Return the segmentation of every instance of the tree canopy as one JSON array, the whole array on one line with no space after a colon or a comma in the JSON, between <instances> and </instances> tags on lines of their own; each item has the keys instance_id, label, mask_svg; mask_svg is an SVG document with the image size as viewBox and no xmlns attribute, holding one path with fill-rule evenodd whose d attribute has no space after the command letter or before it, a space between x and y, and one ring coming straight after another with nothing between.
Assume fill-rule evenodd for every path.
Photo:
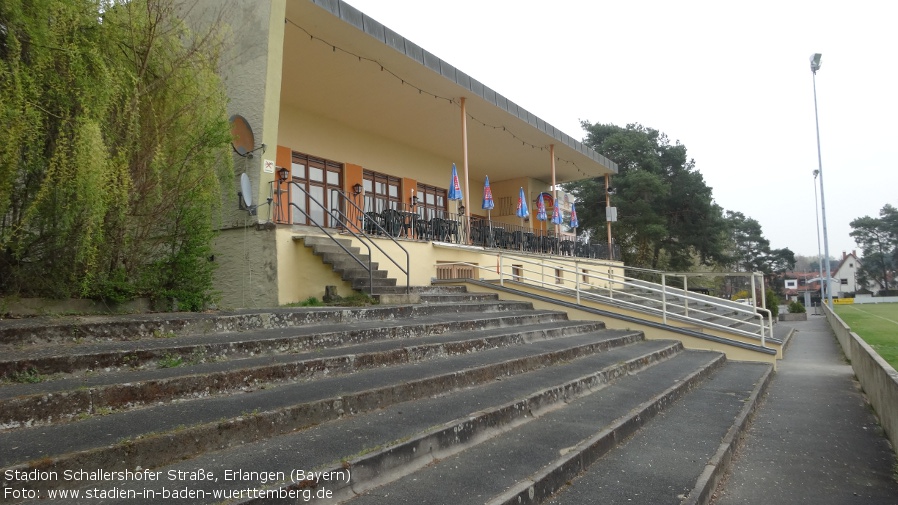
<instances>
[{"instance_id":1,"label":"tree canopy","mask_svg":"<svg viewBox=\"0 0 898 505\"><path fill-rule=\"evenodd\" d=\"M584 143L618 163L619 171L611 183L616 190L611 203L618 208L618 221L612 225L613 234L621 247L624 262L629 265L657 269L687 270L693 266L696 258L705 265L726 259L727 231L722 209L713 202L712 191L687 155L686 147L678 142L671 144L664 133L633 123L624 128L609 124L593 124L582 122L587 134ZM580 200L591 203L578 209L582 226L601 237L605 224L604 181L597 178L568 184L567 188Z\"/></svg>"},{"instance_id":2,"label":"tree canopy","mask_svg":"<svg viewBox=\"0 0 898 505\"><path fill-rule=\"evenodd\" d=\"M215 210L220 201L220 183L231 176L225 93L216 73L222 42L216 30L193 34L181 21L173 0L132 0L128 2L89 0L6 0L0 3L0 133L0 293L52 297L79 296L118 300L140 295L178 299L185 308L195 308L208 300L211 284L210 254Z\"/></svg>"},{"instance_id":3,"label":"tree canopy","mask_svg":"<svg viewBox=\"0 0 898 505\"><path fill-rule=\"evenodd\" d=\"M895 273L898 268L898 209L887 203L880 211L880 217L876 218L865 216L849 222L852 229L850 233L863 252L863 259L858 270L858 279L862 285L874 284L880 288L886 290L895 288L898 284Z\"/></svg>"},{"instance_id":4,"label":"tree canopy","mask_svg":"<svg viewBox=\"0 0 898 505\"><path fill-rule=\"evenodd\" d=\"M790 249L772 249L757 221L739 212L725 211L713 201L712 191L687 155L686 147L679 142L671 144L666 135L654 129L631 123L624 128L609 124L593 124L585 120L582 124L587 133L584 143L618 163L619 173L611 179L613 188L612 205L618 208L618 221L612 224L612 233L621 247L624 264L645 268L671 270L690 270L698 264L775 274L794 269L795 257ZM605 196L604 179L595 178L567 184L566 188L574 193L578 200L589 203L578 208L582 226L594 236L603 236L606 223L604 203Z\"/></svg>"}]
</instances>

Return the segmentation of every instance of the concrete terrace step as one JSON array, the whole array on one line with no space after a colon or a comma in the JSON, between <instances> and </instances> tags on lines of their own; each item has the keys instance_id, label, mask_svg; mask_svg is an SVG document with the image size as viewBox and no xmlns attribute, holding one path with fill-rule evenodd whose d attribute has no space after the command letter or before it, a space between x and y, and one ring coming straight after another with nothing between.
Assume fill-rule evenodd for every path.
<instances>
[{"instance_id":1,"label":"concrete terrace step","mask_svg":"<svg viewBox=\"0 0 898 505\"><path fill-rule=\"evenodd\" d=\"M175 356L187 358L199 353L209 357L208 362L279 354L344 349L354 345L385 340L415 341L421 338L453 332L473 331L497 328L515 328L526 325L566 322L568 316L564 312L547 310L509 310L497 313L465 312L446 314L435 313L409 319L352 322L257 330L206 335L191 335L161 339L146 339L127 341L101 341L91 343L35 346L21 350L8 351L2 363L8 368L13 368L15 363L26 363L37 366L45 373L75 372L87 368L97 368L96 372L123 370L134 371L140 368L154 368L162 356ZM58 381L51 380L43 385L6 385L0 388L0 398L7 390L25 387L45 387Z\"/></svg>"},{"instance_id":2,"label":"concrete terrace step","mask_svg":"<svg viewBox=\"0 0 898 505\"><path fill-rule=\"evenodd\" d=\"M421 303L453 303L475 301L489 301L498 300L498 294L492 293L441 293L425 294L419 294Z\"/></svg>"},{"instance_id":3,"label":"concrete terrace step","mask_svg":"<svg viewBox=\"0 0 898 505\"><path fill-rule=\"evenodd\" d=\"M335 267L333 270L337 273L340 274L343 280L363 279L368 280L369 274L367 270L360 268L356 264L356 267L352 268L339 269ZM388 277L388 272L384 270L380 270L372 269L371 276L376 279L382 279Z\"/></svg>"},{"instance_id":4,"label":"concrete terrace step","mask_svg":"<svg viewBox=\"0 0 898 505\"><path fill-rule=\"evenodd\" d=\"M532 315L471 321L463 325L466 330L442 333L432 325L421 322L419 336L405 335L405 328L384 329L382 340L375 337L365 343L317 350L295 354L265 355L222 362L212 362L186 367L136 371L129 370L67 378L41 384L12 385L0 389L0 427L28 426L53 421L65 421L102 412L107 414L114 410L128 409L178 398L190 398L262 388L283 381L307 380L356 372L363 369L430 360L458 354L477 352L491 348L525 344L536 340L583 334L603 329L603 323L568 321ZM333 337L317 335L313 337L336 343L341 335L335 332ZM510 324L513 317L517 324ZM359 327L358 333L366 331Z\"/></svg>"},{"instance_id":5,"label":"concrete terrace step","mask_svg":"<svg viewBox=\"0 0 898 505\"><path fill-rule=\"evenodd\" d=\"M39 468L61 472L67 469L98 467L110 470L136 467L151 468L198 455L204 452L266 439L337 419L388 407L399 402L425 399L435 395L491 383L497 380L548 368L563 370L565 364L615 348L641 342L642 333L604 330L600 332L534 341L527 345L497 348L430 361L426 367L410 364L365 370L349 375L323 378L315 381L286 384L246 394L206 398L96 417L75 423L16 430L0 433L0 445L9 449L0 454L0 467L18 469ZM656 342L642 344L665 355L682 349L681 344ZM27 484L3 482L7 485Z\"/></svg>"},{"instance_id":6,"label":"concrete terrace step","mask_svg":"<svg viewBox=\"0 0 898 505\"><path fill-rule=\"evenodd\" d=\"M141 339L164 339L188 335L208 335L226 332L237 332L258 329L299 327L316 324L330 324L361 321L383 321L423 316L438 313L491 312L532 309L532 305L526 302L499 301L492 303L469 303L455 304L450 310L443 307L413 304L385 307L374 306L355 308L336 307L284 308L208 313L176 313L144 314L125 317L101 316L38 318L4 321L0 328L0 347L9 350L28 345L70 343L79 344L94 341L123 341Z\"/></svg>"},{"instance_id":7,"label":"concrete terrace step","mask_svg":"<svg viewBox=\"0 0 898 505\"><path fill-rule=\"evenodd\" d=\"M495 430L492 437L455 454L433 455L437 459L427 466L347 501L355 505L389 502L395 503L538 503L556 491L550 487L561 485L576 475L583 461L596 458L629 436L724 365L725 361L721 354L696 351L685 351L680 355L592 393L568 399L556 408L535 412L523 422L506 430ZM356 481L354 489L364 488L364 484Z\"/></svg>"},{"instance_id":8,"label":"concrete terrace step","mask_svg":"<svg viewBox=\"0 0 898 505\"><path fill-rule=\"evenodd\" d=\"M673 503L694 504L707 502L735 449L735 444L757 406L758 397L764 392L772 374L771 367L765 364L729 362L717 373L681 400L668 408L632 437L597 461L569 485L563 487L555 498L548 502L557 505L571 505L585 503L593 496L602 496L602 502L610 504L653 503Z\"/></svg>"},{"instance_id":9,"label":"concrete terrace step","mask_svg":"<svg viewBox=\"0 0 898 505\"><path fill-rule=\"evenodd\" d=\"M374 289L381 287L395 287L398 281L394 278L388 278L376 277L371 279L370 280L366 274L364 278L352 278L352 287L355 289L365 289L369 287L369 280Z\"/></svg>"},{"instance_id":10,"label":"concrete terrace step","mask_svg":"<svg viewBox=\"0 0 898 505\"><path fill-rule=\"evenodd\" d=\"M492 426L500 427L518 422L539 409L557 405L587 391L602 388L604 384L637 372L677 353L681 348L668 342L635 343L569 361L563 366L548 367L485 382L480 386L452 390L436 396L398 404L320 424L303 431L277 436L248 445L237 445L184 462L177 462L157 469L164 472L201 467L223 473L225 469L242 468L275 472L286 468L323 469L333 466L342 467L344 461L356 471L371 470L383 464L384 456L389 460L391 450L406 454L410 445L418 445L422 457L430 454L421 445L448 446L468 441L469 435L478 435L477 431ZM214 482L215 487L236 489L259 486L259 482ZM132 481L120 484L135 487L140 484ZM216 503L220 501L207 499L199 503ZM265 487L280 483L274 480ZM212 485L197 484L208 489Z\"/></svg>"},{"instance_id":11,"label":"concrete terrace step","mask_svg":"<svg viewBox=\"0 0 898 505\"><path fill-rule=\"evenodd\" d=\"M558 431L537 430L539 439L531 446L532 439L512 441L513 453L508 454L483 448L557 411L568 411L585 397L600 405L598 420L630 419L628 425L639 425L644 412L662 407L721 365L722 357L717 354L671 348L667 342L643 342L575 360L562 367L548 368L419 401L399 404L382 410L317 426L303 432L276 437L251 447L235 447L160 469L166 471L186 471L200 467L221 476L230 468L251 468L274 474L282 468L314 468L332 475L348 468L352 473L351 490L342 479L289 484L284 488L330 490L336 495L325 503L334 503L387 483L349 503L485 503L498 482L506 487L512 484L509 469L534 459L550 460L559 454L542 440ZM438 479L429 481L422 493L407 493L401 488L452 458L459 451L467 455L480 450L479 466L470 479L444 486ZM273 489L271 481L262 486L258 480L200 485L208 492L225 487L235 493L246 487ZM589 419L580 430L600 430L603 424ZM247 499L245 495L235 503L278 503L274 501ZM650 404L640 411L630 407L641 402ZM408 477L396 480L411 471L424 468ZM125 483L139 490L138 484Z\"/></svg>"},{"instance_id":12,"label":"concrete terrace step","mask_svg":"<svg viewBox=\"0 0 898 505\"><path fill-rule=\"evenodd\" d=\"M606 329L600 321L569 321L564 311L534 310L530 303L507 303L454 287L414 287L409 292L426 303L358 308L310 308L199 315L132 316L120 319L70 319L49 325L44 335L37 321L0 324L5 363L81 363L93 372L61 373L39 384L5 384L0 390L0 488L35 490L41 498L24 503L45 503L52 489L117 489L101 503L159 503L163 488L191 491L190 503L277 503L305 501L304 494L334 493L325 503L540 503L554 498L582 504L586 495L614 504L619 496L641 503L678 503L712 489L772 368L766 365L728 362L720 352L685 350L679 341L645 340L641 331ZM163 476L157 481L89 476L81 481L57 477L78 470L110 472L144 470ZM210 359L178 368L155 368L163 359L199 355ZM170 481L166 476L211 471L215 481ZM65 503L98 503L84 494ZM293 501L276 498L289 491L296 493ZM651 478L639 462L653 463ZM34 470L44 472L37 480L28 476ZM595 480L598 486L575 490Z\"/></svg>"}]
</instances>

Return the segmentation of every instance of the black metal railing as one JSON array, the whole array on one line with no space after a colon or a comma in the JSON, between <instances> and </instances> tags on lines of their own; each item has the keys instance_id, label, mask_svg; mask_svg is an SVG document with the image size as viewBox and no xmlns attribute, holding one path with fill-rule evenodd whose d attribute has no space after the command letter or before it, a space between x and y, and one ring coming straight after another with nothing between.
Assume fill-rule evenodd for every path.
<instances>
[{"instance_id":1,"label":"black metal railing","mask_svg":"<svg viewBox=\"0 0 898 505\"><path fill-rule=\"evenodd\" d=\"M320 223L308 212L294 202L289 202L289 206L301 212L309 223L313 224L364 268L368 271L368 288L373 294L374 290L374 271L371 265L371 246L375 247L405 275L405 291L407 295L411 290L411 257L406 249L389 235L386 230L375 220L369 220L367 216L357 204L343 192L338 190L330 190L330 209L319 201L297 182L290 181L294 189L300 191L313 203L322 209L321 218L324 223ZM368 265L366 265L325 229L327 227L351 234L368 250ZM405 269L375 241L371 240L368 230L391 239L405 254Z\"/></svg>"},{"instance_id":2,"label":"black metal railing","mask_svg":"<svg viewBox=\"0 0 898 505\"><path fill-rule=\"evenodd\" d=\"M521 252L598 259L621 260L619 245L595 241L584 241L569 233L556 232L548 222L537 222L534 228L463 215L420 205L409 205L393 201L389 202L363 194L347 195L340 190L329 189L331 210L325 209L325 226L355 232L360 236L389 238L398 244L397 239L429 241L479 246L490 249L516 250Z\"/></svg>"},{"instance_id":3,"label":"black metal railing","mask_svg":"<svg viewBox=\"0 0 898 505\"><path fill-rule=\"evenodd\" d=\"M292 207L302 213L308 222L315 226L327 236L349 256L368 272L369 293L373 293L373 274L371 249L369 245L362 240L362 244L368 249L368 260L367 265L353 253L330 232L326 228L328 223L320 223L305 209L292 201L287 206ZM324 211L324 215L332 218L337 217L320 202L306 191L303 187L295 182L291 181L288 183L293 185L295 189L300 191L307 197L309 201L314 203ZM330 210L336 210L340 214L339 210L335 209ZM356 237L356 234L352 232Z\"/></svg>"},{"instance_id":4,"label":"black metal railing","mask_svg":"<svg viewBox=\"0 0 898 505\"><path fill-rule=\"evenodd\" d=\"M364 243L369 243L379 250L383 255L406 275L406 294L410 293L410 255L407 249L396 240L394 233L402 229L399 225L400 221L380 222L375 216L371 216L356 204L354 200L341 191L334 191L341 198L341 203L336 210L339 215L339 221L344 229ZM371 241L369 237L373 235L379 235L388 238L403 252L406 258L405 269L388 253L381 248L375 241ZM361 235L357 234L356 230L362 231ZM347 209L345 214L342 209Z\"/></svg>"}]
</instances>

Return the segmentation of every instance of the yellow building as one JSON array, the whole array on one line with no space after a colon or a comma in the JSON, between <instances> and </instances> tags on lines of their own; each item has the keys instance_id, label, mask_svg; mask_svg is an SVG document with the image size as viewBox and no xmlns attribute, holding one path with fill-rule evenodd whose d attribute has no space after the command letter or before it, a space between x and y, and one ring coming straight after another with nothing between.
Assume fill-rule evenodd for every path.
<instances>
[{"instance_id":1,"label":"yellow building","mask_svg":"<svg viewBox=\"0 0 898 505\"><path fill-rule=\"evenodd\" d=\"M343 294L351 289L302 243L301 236L322 233L314 224L347 238L365 229L364 212L381 217L388 208L401 220L393 240L382 240L387 251L395 251L398 243L409 252L410 269L405 273L385 260L380 264L402 283L429 284L439 262L464 261L484 265L497 262L482 232L489 228L491 241L501 228L510 240L516 231L565 241L571 238L564 226L551 225L552 207L547 201L548 221L537 220L537 199L552 200L555 184L617 173L615 164L468 75L340 0L237 0L228 5L235 44L224 68L232 115L246 119L244 129L237 121L236 187L227 195L221 234L216 242L217 281L223 307L253 307L288 303L323 294L325 284L337 285ZM495 206L489 213L481 208L485 177L490 180ZM450 201L450 173L455 164L463 200ZM521 190L530 212L525 218L516 214ZM245 193L255 213L242 209L236 193ZM436 221L455 223L444 236ZM206 17L218 6L208 2Z\"/></svg>"}]
</instances>

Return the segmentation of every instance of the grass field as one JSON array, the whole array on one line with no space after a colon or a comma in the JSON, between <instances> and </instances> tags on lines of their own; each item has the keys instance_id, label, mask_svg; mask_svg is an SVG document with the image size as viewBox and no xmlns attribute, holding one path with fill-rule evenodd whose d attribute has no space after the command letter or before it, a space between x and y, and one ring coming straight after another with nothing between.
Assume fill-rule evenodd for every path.
<instances>
[{"instance_id":1,"label":"grass field","mask_svg":"<svg viewBox=\"0 0 898 505\"><path fill-rule=\"evenodd\" d=\"M893 367L898 369L898 303L883 303L881 304L859 304L835 305L835 312L850 328L870 345Z\"/></svg>"}]
</instances>

